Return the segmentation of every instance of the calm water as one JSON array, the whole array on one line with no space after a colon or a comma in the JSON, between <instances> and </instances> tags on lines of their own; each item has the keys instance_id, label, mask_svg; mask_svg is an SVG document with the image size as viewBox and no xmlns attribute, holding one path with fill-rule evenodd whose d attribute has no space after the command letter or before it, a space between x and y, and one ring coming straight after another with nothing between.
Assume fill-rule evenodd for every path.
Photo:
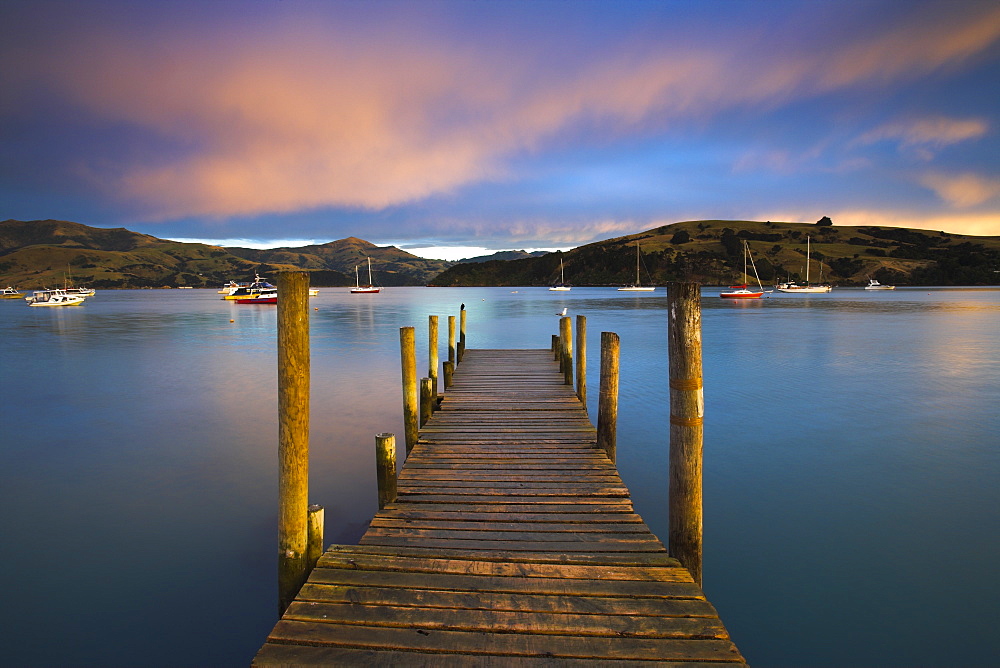
<instances>
[{"instance_id":1,"label":"calm water","mask_svg":"<svg viewBox=\"0 0 1000 668\"><path fill-rule=\"evenodd\" d=\"M705 289L703 324L707 416L705 454L705 589L743 653L756 666L988 666L1000 661L1000 579L995 576L1000 530L1000 289L924 289L876 293L841 288L828 295L779 295L759 303L727 303ZM224 303L214 291L103 291L79 308L29 308L21 301L0 302L0 426L0 665L247 665L276 620L276 368L274 308ZM665 296L579 288L559 294L542 289L396 288L365 298L328 288L312 301L312 500L326 507L326 542L356 542L376 508L373 442L377 432L402 433L398 327L417 325L418 369L426 369L426 315L457 315L460 302L468 306L468 347L547 347L560 311L588 315L591 410L595 414L600 331L617 331L622 341L619 467L640 512L658 535L666 537L667 392Z\"/></svg>"}]
</instances>

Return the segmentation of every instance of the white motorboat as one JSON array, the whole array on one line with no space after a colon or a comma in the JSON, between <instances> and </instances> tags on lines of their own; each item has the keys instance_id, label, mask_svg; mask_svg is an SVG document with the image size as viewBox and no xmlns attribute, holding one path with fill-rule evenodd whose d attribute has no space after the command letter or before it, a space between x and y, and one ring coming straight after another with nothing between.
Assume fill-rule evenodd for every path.
<instances>
[{"instance_id":1,"label":"white motorboat","mask_svg":"<svg viewBox=\"0 0 1000 668\"><path fill-rule=\"evenodd\" d=\"M22 298L23 294L19 292L19 291L12 287L9 286L0 291L0 299L13 299Z\"/></svg>"},{"instance_id":2,"label":"white motorboat","mask_svg":"<svg viewBox=\"0 0 1000 668\"><path fill-rule=\"evenodd\" d=\"M68 294L65 290L57 289L49 290L34 291L33 294L25 299L29 306L70 306L82 304L85 300L85 296Z\"/></svg>"},{"instance_id":3,"label":"white motorboat","mask_svg":"<svg viewBox=\"0 0 1000 668\"><path fill-rule=\"evenodd\" d=\"M869 279L869 284L863 289L870 290L894 290L896 286L892 285L885 285L874 279Z\"/></svg>"}]
</instances>

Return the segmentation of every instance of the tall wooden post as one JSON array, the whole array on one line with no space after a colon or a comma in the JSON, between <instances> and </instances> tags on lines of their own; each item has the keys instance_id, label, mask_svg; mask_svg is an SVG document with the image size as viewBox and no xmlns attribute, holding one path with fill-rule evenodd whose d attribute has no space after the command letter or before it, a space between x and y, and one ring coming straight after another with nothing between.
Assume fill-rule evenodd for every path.
<instances>
[{"instance_id":1,"label":"tall wooden post","mask_svg":"<svg viewBox=\"0 0 1000 668\"><path fill-rule=\"evenodd\" d=\"M560 339L563 345L563 364L564 384L572 386L573 382L574 369L573 364L573 351L572 332L571 317L565 316L560 318Z\"/></svg>"},{"instance_id":2,"label":"tall wooden post","mask_svg":"<svg viewBox=\"0 0 1000 668\"><path fill-rule=\"evenodd\" d=\"M308 520L308 480L310 369L308 294L309 277L307 272L285 272L278 275L277 340L278 353L279 501L279 614L283 614L307 578Z\"/></svg>"},{"instance_id":3,"label":"tall wooden post","mask_svg":"<svg viewBox=\"0 0 1000 668\"><path fill-rule=\"evenodd\" d=\"M586 316L580 315L576 315L576 391L585 411L587 410L586 360Z\"/></svg>"},{"instance_id":4,"label":"tall wooden post","mask_svg":"<svg viewBox=\"0 0 1000 668\"><path fill-rule=\"evenodd\" d=\"M444 387L446 391L451 387L453 383L454 367L454 362L449 360L443 362L444 378Z\"/></svg>"},{"instance_id":5,"label":"tall wooden post","mask_svg":"<svg viewBox=\"0 0 1000 668\"><path fill-rule=\"evenodd\" d=\"M669 497L668 539L670 552L688 569L696 583L702 585L702 533L703 529L702 484L704 402L702 372L701 317L700 287L698 283L668 283L668 337L670 404Z\"/></svg>"},{"instance_id":6,"label":"tall wooden post","mask_svg":"<svg viewBox=\"0 0 1000 668\"><path fill-rule=\"evenodd\" d=\"M436 397L438 392L438 368L439 364L438 349L438 334L439 328L437 315L431 315L429 318L429 341L428 376L432 382L434 396ZM436 408L432 406L432 411Z\"/></svg>"},{"instance_id":7,"label":"tall wooden post","mask_svg":"<svg viewBox=\"0 0 1000 668\"><path fill-rule=\"evenodd\" d=\"M376 467L379 511L384 509L387 504L392 503L396 500L397 492L396 446L394 433L381 433L376 435Z\"/></svg>"},{"instance_id":8,"label":"tall wooden post","mask_svg":"<svg viewBox=\"0 0 1000 668\"><path fill-rule=\"evenodd\" d=\"M597 447L604 450L612 462L616 462L616 438L619 388L619 366L620 340L618 334L611 332L601 332L601 364L599 398L597 434Z\"/></svg>"},{"instance_id":9,"label":"tall wooden post","mask_svg":"<svg viewBox=\"0 0 1000 668\"><path fill-rule=\"evenodd\" d=\"M458 355L457 360L459 364L463 361L466 344L466 335L467 313L463 303L460 312L460 330L458 346Z\"/></svg>"},{"instance_id":10,"label":"tall wooden post","mask_svg":"<svg viewBox=\"0 0 1000 668\"><path fill-rule=\"evenodd\" d=\"M315 567L323 552L325 511L322 505L309 505L307 510L308 514L307 547L307 576Z\"/></svg>"},{"instance_id":11,"label":"tall wooden post","mask_svg":"<svg viewBox=\"0 0 1000 668\"><path fill-rule=\"evenodd\" d=\"M408 455L417 442L419 430L419 411L414 327L400 327L400 334L404 423L405 450Z\"/></svg>"},{"instance_id":12,"label":"tall wooden post","mask_svg":"<svg viewBox=\"0 0 1000 668\"><path fill-rule=\"evenodd\" d=\"M430 378L422 378L420 384L420 419L419 423L422 428L430 418L433 412L433 405L435 398L432 381Z\"/></svg>"},{"instance_id":13,"label":"tall wooden post","mask_svg":"<svg viewBox=\"0 0 1000 668\"><path fill-rule=\"evenodd\" d=\"M456 351L456 320L455 316L448 316L448 360L454 364L455 364L457 358Z\"/></svg>"}]
</instances>

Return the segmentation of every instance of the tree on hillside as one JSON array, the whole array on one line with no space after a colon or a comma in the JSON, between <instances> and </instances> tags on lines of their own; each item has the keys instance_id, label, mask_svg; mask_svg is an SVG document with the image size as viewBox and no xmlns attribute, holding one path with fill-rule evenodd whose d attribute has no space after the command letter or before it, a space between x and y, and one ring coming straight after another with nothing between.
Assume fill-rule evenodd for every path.
<instances>
[{"instance_id":1,"label":"tree on hillside","mask_svg":"<svg viewBox=\"0 0 1000 668\"><path fill-rule=\"evenodd\" d=\"M830 217L824 216L816 222L816 226L832 226L833 223Z\"/></svg>"},{"instance_id":2,"label":"tree on hillside","mask_svg":"<svg viewBox=\"0 0 1000 668\"><path fill-rule=\"evenodd\" d=\"M671 244L682 244L690 242L691 238L689 233L685 230L678 230L672 237L670 241Z\"/></svg>"}]
</instances>

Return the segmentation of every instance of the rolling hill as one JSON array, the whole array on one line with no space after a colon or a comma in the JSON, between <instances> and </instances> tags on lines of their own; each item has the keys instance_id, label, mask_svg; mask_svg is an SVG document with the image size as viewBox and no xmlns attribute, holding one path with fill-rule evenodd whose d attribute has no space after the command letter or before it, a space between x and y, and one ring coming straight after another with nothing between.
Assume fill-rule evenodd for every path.
<instances>
[{"instance_id":1,"label":"rolling hill","mask_svg":"<svg viewBox=\"0 0 1000 668\"><path fill-rule=\"evenodd\" d=\"M314 246L260 250L170 241L120 228L103 229L66 221L46 220L29 221L8 220L0 222L0 283L30 289L61 286L68 281L99 288L180 287L216 287L230 280L250 280L256 272L268 277L281 270L302 269L311 270L311 282L315 287L354 285L354 267L370 256L375 268L376 281L383 285L423 285L447 267L449 262L421 258L393 247L379 247L360 239L350 238Z\"/></svg>"},{"instance_id":2,"label":"rolling hill","mask_svg":"<svg viewBox=\"0 0 1000 668\"><path fill-rule=\"evenodd\" d=\"M787 279L804 280L807 237L811 237L812 259L810 277L813 282L824 280L843 285L864 285L869 276L887 284L914 285L983 285L1000 283L1000 237L981 237L903 228L863 226L847 227L802 223L714 220L680 222L639 233L584 245L564 253L554 253L538 258L454 265L432 281L435 286L479 285L544 286L558 281L560 257L565 263L566 282L576 285L624 285L635 280L635 243L639 242L642 259L641 281L645 284L663 284L672 280L692 280L711 285L752 282L754 277L743 275L743 240L749 244L761 279L765 284Z\"/></svg>"}]
</instances>

